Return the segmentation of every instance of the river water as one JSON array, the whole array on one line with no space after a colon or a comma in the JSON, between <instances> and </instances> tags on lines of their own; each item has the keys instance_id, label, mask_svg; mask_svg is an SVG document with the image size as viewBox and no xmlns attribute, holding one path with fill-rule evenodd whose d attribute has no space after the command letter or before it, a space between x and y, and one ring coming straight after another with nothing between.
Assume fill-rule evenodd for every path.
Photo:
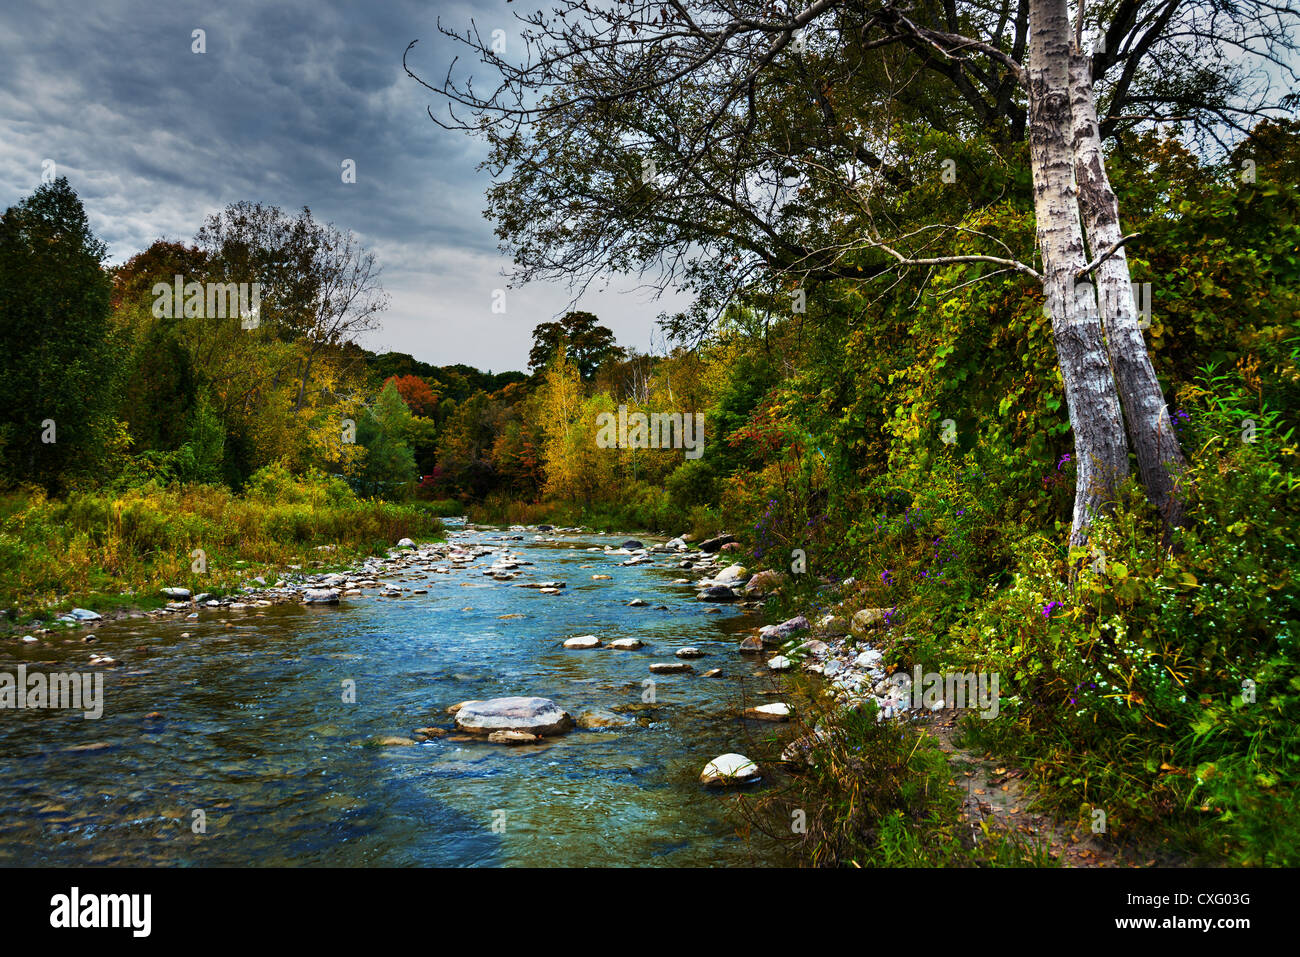
<instances>
[{"instance_id":1,"label":"river water","mask_svg":"<svg viewBox=\"0 0 1300 957\"><path fill-rule=\"evenodd\" d=\"M122 664L104 670L104 715L96 721L62 710L0 710L0 865L685 866L779 864L775 851L737 836L743 821L729 806L736 797L701 788L697 776L708 759L730 750L757 756L773 729L737 719L742 706L779 700L761 662L736 653L740 630L760 623L737 608L699 603L672 556L656 556L653 565L619 566L625 558L584 549L622 542L622 537L550 533L558 542L538 542L534 531L452 527L455 541L502 546L533 562L514 583L484 577L490 555L449 575L409 571L384 578L429 594L377 601L374 590L336 606L287 605L201 612L199 619L131 619L46 638L40 644L0 644L0 670L86 671L91 652L110 655ZM413 745L375 746L376 739L431 725L452 727L445 708L463 700L509 695L548 696L575 716L591 707L617 711L636 722L627 728L572 732L541 745L514 747L440 738ZM655 675L655 703L643 702L648 665L689 644L706 652L691 675ZM564 649L562 639L578 634L640 638L647 647L634 651ZM512 585L531 580L567 581L562 596ZM207 833L194 834L195 810L202 810ZM343 702L347 679L355 682L356 703ZM627 607L637 597L649 607Z\"/></svg>"}]
</instances>

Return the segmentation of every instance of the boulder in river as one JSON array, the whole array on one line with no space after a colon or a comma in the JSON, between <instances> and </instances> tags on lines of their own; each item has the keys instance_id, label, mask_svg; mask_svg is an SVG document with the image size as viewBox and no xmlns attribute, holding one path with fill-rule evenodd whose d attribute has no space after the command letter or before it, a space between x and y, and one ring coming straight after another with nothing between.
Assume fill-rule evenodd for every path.
<instances>
[{"instance_id":1,"label":"boulder in river","mask_svg":"<svg viewBox=\"0 0 1300 957\"><path fill-rule=\"evenodd\" d=\"M697 596L699 600L710 602L731 602L737 600L738 597L732 589L725 585L712 585L704 588Z\"/></svg>"},{"instance_id":2,"label":"boulder in river","mask_svg":"<svg viewBox=\"0 0 1300 957\"><path fill-rule=\"evenodd\" d=\"M573 727L573 718L550 699L539 697L512 696L463 703L455 715L456 725L460 730L475 734L491 734L498 731L515 731L547 736L560 734Z\"/></svg>"},{"instance_id":3,"label":"boulder in river","mask_svg":"<svg viewBox=\"0 0 1300 957\"><path fill-rule=\"evenodd\" d=\"M661 674L684 673L694 671L693 667L688 662L658 662L649 664L649 670L653 673Z\"/></svg>"},{"instance_id":4,"label":"boulder in river","mask_svg":"<svg viewBox=\"0 0 1300 957\"><path fill-rule=\"evenodd\" d=\"M583 635L569 638L563 642L563 647L574 649L588 649L600 647L602 643L600 639L594 635Z\"/></svg>"},{"instance_id":5,"label":"boulder in river","mask_svg":"<svg viewBox=\"0 0 1300 957\"><path fill-rule=\"evenodd\" d=\"M756 654L763 651L763 642L758 636L748 636L740 642L739 651L745 654Z\"/></svg>"},{"instance_id":6,"label":"boulder in river","mask_svg":"<svg viewBox=\"0 0 1300 957\"><path fill-rule=\"evenodd\" d=\"M335 589L307 589L304 593L304 602L315 604L338 604L340 600L339 592Z\"/></svg>"},{"instance_id":7,"label":"boulder in river","mask_svg":"<svg viewBox=\"0 0 1300 957\"><path fill-rule=\"evenodd\" d=\"M754 762L742 755L734 753L728 753L716 757L705 766L701 775L701 783L710 786L728 786L755 782L760 779L760 769Z\"/></svg>"},{"instance_id":8,"label":"boulder in river","mask_svg":"<svg viewBox=\"0 0 1300 957\"><path fill-rule=\"evenodd\" d=\"M513 745L519 745L536 744L543 740L541 736L528 732L512 730L502 730L492 732L487 736L490 743Z\"/></svg>"},{"instance_id":9,"label":"boulder in river","mask_svg":"<svg viewBox=\"0 0 1300 957\"><path fill-rule=\"evenodd\" d=\"M608 647L612 649L621 650L635 650L644 647L644 642L636 638L627 637L629 638L622 638L611 641Z\"/></svg>"},{"instance_id":10,"label":"boulder in river","mask_svg":"<svg viewBox=\"0 0 1300 957\"><path fill-rule=\"evenodd\" d=\"M601 709L594 709L583 712L577 719L576 724L579 729L595 729L630 726L632 722L628 719L616 713Z\"/></svg>"},{"instance_id":11,"label":"boulder in river","mask_svg":"<svg viewBox=\"0 0 1300 957\"><path fill-rule=\"evenodd\" d=\"M630 539L622 543L620 547L631 551L645 548L644 544L638 540Z\"/></svg>"},{"instance_id":12,"label":"boulder in river","mask_svg":"<svg viewBox=\"0 0 1300 957\"><path fill-rule=\"evenodd\" d=\"M699 648L693 647L684 647L679 649L675 653L675 657L683 659L691 659L704 657L704 653Z\"/></svg>"}]
</instances>

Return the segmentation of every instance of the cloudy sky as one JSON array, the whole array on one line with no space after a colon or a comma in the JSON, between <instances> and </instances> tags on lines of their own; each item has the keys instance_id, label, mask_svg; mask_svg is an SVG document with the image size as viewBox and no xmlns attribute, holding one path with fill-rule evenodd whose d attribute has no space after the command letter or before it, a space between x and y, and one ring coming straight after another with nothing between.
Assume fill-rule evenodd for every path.
<instances>
[{"instance_id":1,"label":"cloudy sky","mask_svg":"<svg viewBox=\"0 0 1300 957\"><path fill-rule=\"evenodd\" d=\"M159 238L191 240L205 216L241 199L293 209L308 205L315 217L355 231L378 256L392 301L381 330L365 342L371 349L404 351L433 364L463 362L494 371L525 368L532 327L564 310L571 296L565 286L536 284L508 291L506 315L491 313L492 291L507 284L501 273L508 265L483 214L488 175L475 169L485 153L481 143L434 126L424 111L435 100L401 70L402 52L417 37L412 67L429 81L443 77L453 51L435 24L464 27L473 17L486 35L499 27L515 38L514 5L501 0L348 3L323 0L203 3L106 0L94 2L7 3L0 11L0 209L10 205L39 186L44 162L51 159L80 195L97 234L109 244L111 260L119 263ZM612 277L608 287L580 301L615 331L621 344L648 349L655 316L674 303L650 300L628 277ZM356 184L343 183L341 163L355 160ZM206 53L191 52L195 29L205 30Z\"/></svg>"}]
</instances>

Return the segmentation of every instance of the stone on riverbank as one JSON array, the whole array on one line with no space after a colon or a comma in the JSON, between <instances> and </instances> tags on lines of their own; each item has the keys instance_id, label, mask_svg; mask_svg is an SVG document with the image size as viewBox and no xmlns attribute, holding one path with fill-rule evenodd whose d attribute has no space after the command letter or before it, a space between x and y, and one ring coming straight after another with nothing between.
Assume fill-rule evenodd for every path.
<instances>
[{"instance_id":1,"label":"stone on riverbank","mask_svg":"<svg viewBox=\"0 0 1300 957\"><path fill-rule=\"evenodd\" d=\"M715 553L721 550L722 546L737 541L733 536L724 534L702 541L698 546L700 551L707 553Z\"/></svg>"},{"instance_id":2,"label":"stone on riverbank","mask_svg":"<svg viewBox=\"0 0 1300 957\"><path fill-rule=\"evenodd\" d=\"M756 654L763 652L763 641L757 636L748 636L739 644L739 651L743 654Z\"/></svg>"},{"instance_id":3,"label":"stone on riverbank","mask_svg":"<svg viewBox=\"0 0 1300 957\"><path fill-rule=\"evenodd\" d=\"M853 615L851 629L853 633L863 633L875 630L883 626L891 609L879 608L867 608L859 611Z\"/></svg>"},{"instance_id":4,"label":"stone on riverbank","mask_svg":"<svg viewBox=\"0 0 1300 957\"><path fill-rule=\"evenodd\" d=\"M716 576L715 581L722 583L738 582L744 580L748 575L748 571L745 566L738 564L734 564L725 568Z\"/></svg>"},{"instance_id":5,"label":"stone on riverbank","mask_svg":"<svg viewBox=\"0 0 1300 957\"><path fill-rule=\"evenodd\" d=\"M753 762L741 754L729 753L718 756L707 764L701 773L701 783L707 786L728 786L755 782L760 780L760 768Z\"/></svg>"},{"instance_id":6,"label":"stone on riverbank","mask_svg":"<svg viewBox=\"0 0 1300 957\"><path fill-rule=\"evenodd\" d=\"M732 589L724 585L712 585L703 589L698 596L699 600L710 602L731 602L737 600L737 596Z\"/></svg>"},{"instance_id":7,"label":"stone on riverbank","mask_svg":"<svg viewBox=\"0 0 1300 957\"><path fill-rule=\"evenodd\" d=\"M456 725L460 730L475 734L490 734L500 731L518 731L543 736L560 734L573 727L573 717L549 699L538 697L513 696L463 703L455 715Z\"/></svg>"},{"instance_id":8,"label":"stone on riverbank","mask_svg":"<svg viewBox=\"0 0 1300 957\"><path fill-rule=\"evenodd\" d=\"M785 656L781 655L777 655L768 661L768 668L773 671L784 671L788 670L793 666L793 662Z\"/></svg>"},{"instance_id":9,"label":"stone on riverbank","mask_svg":"<svg viewBox=\"0 0 1300 957\"><path fill-rule=\"evenodd\" d=\"M787 577L784 573L777 570L765 569L754 574L745 585L744 592L747 596L755 597L767 595L779 589L786 582Z\"/></svg>"},{"instance_id":10,"label":"stone on riverbank","mask_svg":"<svg viewBox=\"0 0 1300 957\"><path fill-rule=\"evenodd\" d=\"M161 591L162 596L175 600L185 600L191 598L191 590L181 587L164 587Z\"/></svg>"}]
</instances>

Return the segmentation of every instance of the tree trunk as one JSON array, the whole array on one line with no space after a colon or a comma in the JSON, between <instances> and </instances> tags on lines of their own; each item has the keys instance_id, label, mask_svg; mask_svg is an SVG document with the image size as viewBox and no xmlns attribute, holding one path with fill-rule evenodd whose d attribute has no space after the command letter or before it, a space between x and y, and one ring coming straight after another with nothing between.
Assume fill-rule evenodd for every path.
<instances>
[{"instance_id":1,"label":"tree trunk","mask_svg":"<svg viewBox=\"0 0 1300 957\"><path fill-rule=\"evenodd\" d=\"M1086 265L1073 173L1074 153L1069 137L1072 124L1069 91L1070 27L1066 0L1031 0L1029 66L1030 145L1038 239L1043 262L1044 290L1074 435L1076 456L1076 492L1070 541L1072 545L1085 545L1092 519L1113 502L1113 491L1127 474L1127 449L1119 403L1107 355L1095 301L1074 294L1076 276Z\"/></svg>"},{"instance_id":2,"label":"tree trunk","mask_svg":"<svg viewBox=\"0 0 1300 957\"><path fill-rule=\"evenodd\" d=\"M1184 504L1180 486L1185 464L1139 324L1126 254L1122 246L1095 270L1095 282L1109 358L1123 408L1129 438L1137 458L1140 477L1149 498L1162 515L1167 537L1182 523ZM1105 169L1096 110L1090 58L1075 49L1070 60L1074 163L1081 210L1091 253L1094 258L1115 247L1122 240L1117 201Z\"/></svg>"}]
</instances>

